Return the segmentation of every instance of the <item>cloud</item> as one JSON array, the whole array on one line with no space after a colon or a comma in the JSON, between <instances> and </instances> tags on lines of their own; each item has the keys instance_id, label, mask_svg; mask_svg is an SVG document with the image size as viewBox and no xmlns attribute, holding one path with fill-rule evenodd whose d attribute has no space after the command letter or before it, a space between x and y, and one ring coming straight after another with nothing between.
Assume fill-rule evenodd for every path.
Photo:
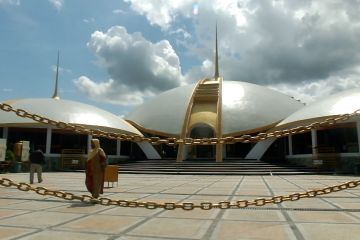
<instances>
[{"instance_id":1,"label":"cloud","mask_svg":"<svg viewBox=\"0 0 360 240\"><path fill-rule=\"evenodd\" d=\"M360 66L360 16L360 1L344 1L340 0L324 1L314 1L306 0L302 1L270 0L266 1L232 0L225 1L221 0L175 1L157 1L127 0L132 10L145 17L150 24L159 26L164 32L171 33L180 28L191 34L191 38L183 40L187 42L188 52L201 61L209 61L213 63L214 27L217 20L219 35L220 73L226 80L240 80L267 86L277 86L285 91L293 86L297 91L305 93L297 95L309 100L322 96L320 89L330 84L335 84L327 93L333 93L347 87L356 86L352 73ZM204 68L204 65L194 66L186 72L187 79L193 81L213 73L212 64L208 64L209 68ZM181 20L191 21L185 28ZM211 70L206 75L204 69Z\"/></svg>"},{"instance_id":2,"label":"cloud","mask_svg":"<svg viewBox=\"0 0 360 240\"><path fill-rule=\"evenodd\" d=\"M60 74L63 73L68 73L68 74L73 72L69 69L60 67L59 66L59 70L58 68ZM55 73L56 73L57 67L56 65L52 65L51 68L51 70Z\"/></svg>"},{"instance_id":3,"label":"cloud","mask_svg":"<svg viewBox=\"0 0 360 240\"><path fill-rule=\"evenodd\" d=\"M124 10L120 9L114 9L112 12L115 14L125 14L126 12Z\"/></svg>"},{"instance_id":4,"label":"cloud","mask_svg":"<svg viewBox=\"0 0 360 240\"><path fill-rule=\"evenodd\" d=\"M94 23L95 22L95 18L91 17L93 18L86 18L82 20L84 23Z\"/></svg>"},{"instance_id":5,"label":"cloud","mask_svg":"<svg viewBox=\"0 0 360 240\"><path fill-rule=\"evenodd\" d=\"M64 2L64 0L49 0L49 1L54 8L58 11L59 11L63 8Z\"/></svg>"},{"instance_id":6,"label":"cloud","mask_svg":"<svg viewBox=\"0 0 360 240\"><path fill-rule=\"evenodd\" d=\"M0 6L11 5L19 6L21 2L19 1L21 0L0 0Z\"/></svg>"},{"instance_id":7,"label":"cloud","mask_svg":"<svg viewBox=\"0 0 360 240\"><path fill-rule=\"evenodd\" d=\"M97 31L92 34L88 46L98 57L98 64L102 67L106 69L111 78L107 81L98 83L85 76L81 77L75 81L76 86L83 92L92 98L101 99L104 101L126 105L130 105L142 103L144 97L148 97L160 92L186 84L185 83L181 71L179 58L168 41L164 40L154 43L147 40L138 32L131 34L127 33L126 28L119 26L113 26L106 32Z\"/></svg>"},{"instance_id":8,"label":"cloud","mask_svg":"<svg viewBox=\"0 0 360 240\"><path fill-rule=\"evenodd\" d=\"M13 92L13 89L7 88L3 88L2 91L5 92Z\"/></svg>"},{"instance_id":9,"label":"cloud","mask_svg":"<svg viewBox=\"0 0 360 240\"><path fill-rule=\"evenodd\" d=\"M171 24L176 18L179 15L189 15L191 11L194 0L174 0L170 1L166 0L150 0L146 1L138 0L125 0L125 2L129 2L131 4L131 8L136 12L142 15L145 15L151 25L156 25L160 26L164 30L168 29Z\"/></svg>"},{"instance_id":10,"label":"cloud","mask_svg":"<svg viewBox=\"0 0 360 240\"><path fill-rule=\"evenodd\" d=\"M330 95L349 89L356 88L360 88L360 72L355 75L346 75L346 77L333 76L326 79L320 80L318 81L304 82L296 84L292 83L283 83L279 84L271 85L269 87L294 97L296 99L306 104L308 104L327 97Z\"/></svg>"}]
</instances>

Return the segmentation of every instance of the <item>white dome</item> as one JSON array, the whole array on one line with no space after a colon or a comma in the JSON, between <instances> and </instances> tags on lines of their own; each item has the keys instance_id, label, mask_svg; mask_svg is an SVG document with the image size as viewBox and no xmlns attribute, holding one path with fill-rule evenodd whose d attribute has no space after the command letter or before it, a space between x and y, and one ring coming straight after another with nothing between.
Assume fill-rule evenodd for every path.
<instances>
[{"instance_id":1,"label":"white dome","mask_svg":"<svg viewBox=\"0 0 360 240\"><path fill-rule=\"evenodd\" d=\"M352 113L360 108L360 88L354 88L356 89L347 90L327 97L321 100L311 104L295 112L279 123L276 127L284 127L285 125L289 125L293 123L297 124L302 123L309 122L316 119L345 114Z\"/></svg>"},{"instance_id":2,"label":"white dome","mask_svg":"<svg viewBox=\"0 0 360 240\"><path fill-rule=\"evenodd\" d=\"M248 132L255 132L263 128L269 128L295 111L303 107L303 104L286 95L262 86L244 82L232 81L223 81L222 86L222 131L224 135L233 135ZM180 135L188 105L196 84L192 84L170 90L160 94L137 108L126 117L128 119L141 127L145 130L149 130L153 132L164 133L168 135Z\"/></svg>"},{"instance_id":3,"label":"white dome","mask_svg":"<svg viewBox=\"0 0 360 240\"><path fill-rule=\"evenodd\" d=\"M86 126L93 129L97 128L106 131L112 131L118 133L122 133L142 135L138 130L119 117L111 113L90 105L78 102L66 100L47 98L37 98L33 99L21 99L4 101L9 104L15 109L22 109L30 113L39 115L53 120L58 121ZM19 117L14 113L10 112L8 113L2 111L0 114L0 125L19 126L40 124L33 120L26 118Z\"/></svg>"}]
</instances>

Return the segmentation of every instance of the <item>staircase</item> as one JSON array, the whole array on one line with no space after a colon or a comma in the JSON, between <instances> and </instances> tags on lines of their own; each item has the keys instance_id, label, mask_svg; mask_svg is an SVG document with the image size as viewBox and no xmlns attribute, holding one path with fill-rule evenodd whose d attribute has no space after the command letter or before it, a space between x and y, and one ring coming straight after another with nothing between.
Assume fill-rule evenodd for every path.
<instances>
[{"instance_id":1,"label":"staircase","mask_svg":"<svg viewBox=\"0 0 360 240\"><path fill-rule=\"evenodd\" d=\"M319 169L287 164L280 164L268 163L256 160L246 160L242 159L234 160L226 160L225 162L217 163L213 160L188 160L180 163L173 160L165 160L162 159L158 160L143 160L131 162L119 163L119 173L134 174L171 174L194 175L292 175L315 174L331 174L334 172L324 171Z\"/></svg>"},{"instance_id":2,"label":"staircase","mask_svg":"<svg viewBox=\"0 0 360 240\"><path fill-rule=\"evenodd\" d=\"M207 81L204 83L199 84L195 91L194 96L194 102L207 102L211 101L216 102L218 101L219 89L219 83L215 81Z\"/></svg>"}]
</instances>

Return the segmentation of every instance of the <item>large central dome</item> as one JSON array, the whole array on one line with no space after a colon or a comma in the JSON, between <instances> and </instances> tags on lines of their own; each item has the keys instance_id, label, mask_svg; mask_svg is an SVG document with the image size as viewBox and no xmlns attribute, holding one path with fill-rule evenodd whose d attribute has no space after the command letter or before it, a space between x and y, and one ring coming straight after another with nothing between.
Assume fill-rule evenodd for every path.
<instances>
[{"instance_id":1,"label":"large central dome","mask_svg":"<svg viewBox=\"0 0 360 240\"><path fill-rule=\"evenodd\" d=\"M245 82L233 81L223 81L219 96L221 96L221 110L222 125L221 129L224 136L231 136L256 132L268 129L297 110L303 107L303 104L286 95L262 86ZM192 97L196 87L196 83L167 91L150 100L137 108L126 117L143 131L168 136L180 136L189 105L192 104ZM205 106L201 111L207 111Z\"/></svg>"}]
</instances>

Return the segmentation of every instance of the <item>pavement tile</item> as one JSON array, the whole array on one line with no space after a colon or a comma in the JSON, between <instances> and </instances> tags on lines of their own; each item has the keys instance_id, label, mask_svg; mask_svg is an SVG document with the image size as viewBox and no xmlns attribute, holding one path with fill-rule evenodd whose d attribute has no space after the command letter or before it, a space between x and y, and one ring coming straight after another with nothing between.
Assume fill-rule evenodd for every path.
<instances>
[{"instance_id":1,"label":"pavement tile","mask_svg":"<svg viewBox=\"0 0 360 240\"><path fill-rule=\"evenodd\" d=\"M212 234L210 239L215 240L225 240L254 239L261 240L259 239L267 240L271 239L282 240L289 240L296 239L294 235L291 230L290 226L286 223L278 223L256 222L232 221L225 221L221 220L218 224Z\"/></svg>"},{"instance_id":2,"label":"pavement tile","mask_svg":"<svg viewBox=\"0 0 360 240\"><path fill-rule=\"evenodd\" d=\"M240 209L236 209L232 210L229 210L224 212L222 219L227 220L237 220L248 221L252 221L256 222L257 221L261 222L265 221L274 222L282 222L286 221L285 217L283 215L280 210L260 210Z\"/></svg>"},{"instance_id":3,"label":"pavement tile","mask_svg":"<svg viewBox=\"0 0 360 240\"><path fill-rule=\"evenodd\" d=\"M59 200L56 199L56 198L52 198L49 200L44 199L42 200L35 200L27 201L16 204L12 204L7 207L8 208L14 209L35 210L41 210L53 208L55 207L67 205L68 203L67 201Z\"/></svg>"},{"instance_id":4,"label":"pavement tile","mask_svg":"<svg viewBox=\"0 0 360 240\"><path fill-rule=\"evenodd\" d=\"M23 203L27 201L28 200L23 199L19 199L7 198L3 198L5 196L1 195L0 202L0 208L4 207L8 207L14 204Z\"/></svg>"},{"instance_id":5,"label":"pavement tile","mask_svg":"<svg viewBox=\"0 0 360 240\"><path fill-rule=\"evenodd\" d=\"M57 225L68 221L78 217L82 215L67 213L48 212L44 212L38 211L40 212L32 212L18 216L16 216L0 220L0 225L7 226L27 227L40 228L49 227Z\"/></svg>"},{"instance_id":6,"label":"pavement tile","mask_svg":"<svg viewBox=\"0 0 360 240\"><path fill-rule=\"evenodd\" d=\"M180 218L187 219L207 219L211 220L216 218L216 217L219 213L220 210L218 209L206 210L199 209L195 209L191 211L186 211L181 209L177 209L175 210L169 211L165 211L159 215L158 216L158 217L177 218L182 219Z\"/></svg>"},{"instance_id":7,"label":"pavement tile","mask_svg":"<svg viewBox=\"0 0 360 240\"><path fill-rule=\"evenodd\" d=\"M21 240L50 240L48 239L55 240L68 240L66 239L73 240L85 240L83 239L90 240L104 240L109 238L109 236L107 235L83 233L70 232L60 231L56 231L47 230L40 232L24 237L21 238ZM49 235L50 236L52 237L50 239Z\"/></svg>"},{"instance_id":8,"label":"pavement tile","mask_svg":"<svg viewBox=\"0 0 360 240\"><path fill-rule=\"evenodd\" d=\"M242 209L222 209L184 211L180 209L170 211L162 209L149 210L144 208L129 208L88 204L77 201L69 201L49 196L44 197L33 192L22 192L13 187L9 188L0 186L0 239L66 239L111 239L132 240L207 239L295 239L295 235L300 239L341 239L359 239L360 207L360 187L316 197L286 202ZM287 194L302 192L306 189L321 188L359 179L358 177L348 176L322 175L252 176L170 175L151 175L121 174L118 186L107 188L102 196L117 200L149 201L158 203L173 202L179 203L186 202L198 203L203 202L217 203L221 201L253 200L257 198L272 197L271 192ZM84 184L84 172L44 172L45 182L33 186L43 186L53 190L62 190L79 195L89 195ZM0 174L15 182L27 182L29 177L28 173ZM284 218L286 212L289 218Z\"/></svg>"},{"instance_id":9,"label":"pavement tile","mask_svg":"<svg viewBox=\"0 0 360 240\"><path fill-rule=\"evenodd\" d=\"M0 226L0 239L2 240L6 240L15 239L16 237L20 237L22 236L30 233L36 231L35 229L31 229L15 227L8 227Z\"/></svg>"},{"instance_id":10,"label":"pavement tile","mask_svg":"<svg viewBox=\"0 0 360 240\"><path fill-rule=\"evenodd\" d=\"M140 208L122 207L114 207L114 208L104 211L103 211L99 214L106 215L125 216L139 216L146 217L151 216L160 212L161 211L163 210L159 209L152 209Z\"/></svg>"},{"instance_id":11,"label":"pavement tile","mask_svg":"<svg viewBox=\"0 0 360 240\"><path fill-rule=\"evenodd\" d=\"M347 214L342 212L330 211L289 211L288 213L294 222L303 222L324 223L359 223L359 220Z\"/></svg>"},{"instance_id":12,"label":"pavement tile","mask_svg":"<svg viewBox=\"0 0 360 240\"><path fill-rule=\"evenodd\" d=\"M207 231L212 221L206 220L185 219L167 218L154 218L129 232L129 234L144 236L155 237L181 238L190 239L201 239Z\"/></svg>"},{"instance_id":13,"label":"pavement tile","mask_svg":"<svg viewBox=\"0 0 360 240\"><path fill-rule=\"evenodd\" d=\"M66 213L70 213L87 214L95 213L104 210L104 206L100 205L95 205L86 203L78 202L70 202L65 205L59 207L55 207L48 210L50 211Z\"/></svg>"},{"instance_id":14,"label":"pavement tile","mask_svg":"<svg viewBox=\"0 0 360 240\"><path fill-rule=\"evenodd\" d=\"M29 212L27 211L16 210L8 209L0 209L0 219L6 218L9 217L18 215L23 214Z\"/></svg>"},{"instance_id":15,"label":"pavement tile","mask_svg":"<svg viewBox=\"0 0 360 240\"><path fill-rule=\"evenodd\" d=\"M126 216L122 216L100 215L94 215L88 216L71 222L55 228L57 230L73 231L84 232L89 232L109 234L118 234L122 232L128 228L139 222L143 219L142 217Z\"/></svg>"},{"instance_id":16,"label":"pavement tile","mask_svg":"<svg viewBox=\"0 0 360 240\"><path fill-rule=\"evenodd\" d=\"M339 224L335 223L331 224L316 224L316 228L313 223L302 223L300 224L296 224L301 232L305 239L328 240L352 240L359 239L360 231L359 224Z\"/></svg>"},{"instance_id":17,"label":"pavement tile","mask_svg":"<svg viewBox=\"0 0 360 240\"><path fill-rule=\"evenodd\" d=\"M328 203L318 198L303 198L303 199L296 201L287 201L282 203L283 206L287 208L302 208L321 209L335 209L335 207Z\"/></svg>"}]
</instances>

